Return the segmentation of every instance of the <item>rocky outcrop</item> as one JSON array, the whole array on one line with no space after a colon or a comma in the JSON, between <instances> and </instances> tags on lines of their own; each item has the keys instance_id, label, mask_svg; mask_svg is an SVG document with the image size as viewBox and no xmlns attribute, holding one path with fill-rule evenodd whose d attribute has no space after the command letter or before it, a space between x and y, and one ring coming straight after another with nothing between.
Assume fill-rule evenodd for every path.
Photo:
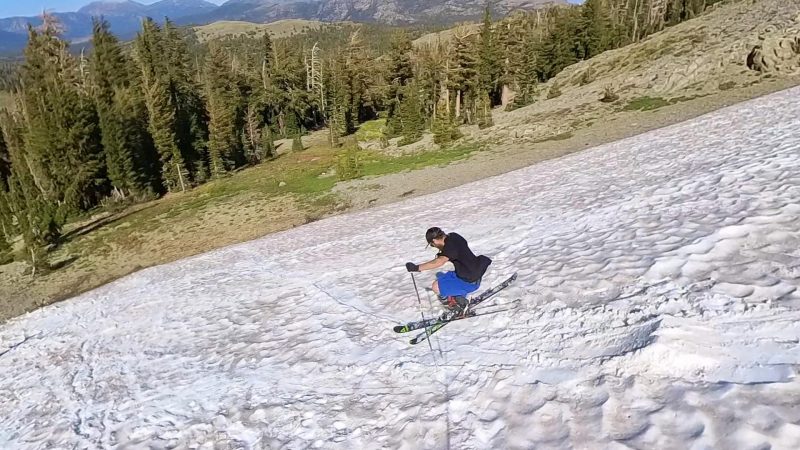
<instances>
[{"instance_id":1,"label":"rocky outcrop","mask_svg":"<svg viewBox=\"0 0 800 450\"><path fill-rule=\"evenodd\" d=\"M765 36L763 35L759 37L762 42L755 46L753 48L748 55L746 61L748 68L760 72L795 72L800 70L800 15L796 18L797 26L789 29L781 35Z\"/></svg>"}]
</instances>

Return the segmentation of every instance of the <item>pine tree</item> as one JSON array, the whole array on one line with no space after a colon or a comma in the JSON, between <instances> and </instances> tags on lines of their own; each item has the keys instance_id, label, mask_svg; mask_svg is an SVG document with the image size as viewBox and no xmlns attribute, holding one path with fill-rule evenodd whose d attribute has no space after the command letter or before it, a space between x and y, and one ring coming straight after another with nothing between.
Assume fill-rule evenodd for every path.
<instances>
[{"instance_id":1,"label":"pine tree","mask_svg":"<svg viewBox=\"0 0 800 450\"><path fill-rule=\"evenodd\" d=\"M347 100L343 94L344 87L343 83L344 78L341 74L342 69L341 60L337 58L328 61L328 69L325 73L325 87L327 102L326 107L324 112L326 116L326 124L329 130L329 142L332 148L339 147L340 143L339 139L346 133L345 125L344 108L342 105Z\"/></svg>"},{"instance_id":2,"label":"pine tree","mask_svg":"<svg viewBox=\"0 0 800 450\"><path fill-rule=\"evenodd\" d=\"M477 97L478 83L478 60L474 38L474 33L461 26L455 33L453 40L451 58L448 76L450 84L449 88L455 92L455 120L460 121L462 117L466 123L472 123L472 113L474 109L474 102Z\"/></svg>"},{"instance_id":3,"label":"pine tree","mask_svg":"<svg viewBox=\"0 0 800 450\"><path fill-rule=\"evenodd\" d=\"M302 130L298 129L293 139L292 146L292 151L300 151L304 150L304 146L302 142Z\"/></svg>"},{"instance_id":4,"label":"pine tree","mask_svg":"<svg viewBox=\"0 0 800 450\"><path fill-rule=\"evenodd\" d=\"M404 136L399 145L406 145L418 141L422 136L425 126L425 122L422 113L420 102L420 90L417 84L413 82L403 89L402 102L399 109L398 120L400 127L400 133Z\"/></svg>"},{"instance_id":5,"label":"pine tree","mask_svg":"<svg viewBox=\"0 0 800 450\"><path fill-rule=\"evenodd\" d=\"M491 11L487 4L484 14L484 21L480 31L479 54L478 70L479 82L478 91L481 92L480 99L481 103L484 103L482 97L487 95L490 100L489 107L493 106L500 103L500 80L502 73L502 68L499 50L497 40L492 22Z\"/></svg>"},{"instance_id":6,"label":"pine tree","mask_svg":"<svg viewBox=\"0 0 800 450\"><path fill-rule=\"evenodd\" d=\"M445 82L447 74L445 60L447 56L441 48L432 48L428 47L417 51L418 67L415 76L414 81L418 84L421 95L422 102L421 106L425 117L432 123L435 114L436 106L440 93L440 88Z\"/></svg>"},{"instance_id":7,"label":"pine tree","mask_svg":"<svg viewBox=\"0 0 800 450\"><path fill-rule=\"evenodd\" d=\"M3 137L7 151L10 170L5 191L0 190L0 208L3 213L0 217L5 236L21 234L25 245L24 255L35 270L48 267L45 247L56 242L60 236L62 220L59 216L58 206L56 202L48 198L37 183L34 169L29 163L33 156L28 152L25 139L27 125L20 115L13 115L7 112L0 115Z\"/></svg>"},{"instance_id":8,"label":"pine tree","mask_svg":"<svg viewBox=\"0 0 800 450\"><path fill-rule=\"evenodd\" d=\"M517 108L531 104L535 99L537 87L537 82L540 77L541 30L532 26L528 26L523 29L520 37L520 40L516 55L516 94L511 108Z\"/></svg>"},{"instance_id":9,"label":"pine tree","mask_svg":"<svg viewBox=\"0 0 800 450\"><path fill-rule=\"evenodd\" d=\"M265 33L259 40L255 48L246 54L247 66L241 75L239 99L244 116L244 123L242 138L245 156L253 165L273 156L274 152L274 144L270 133L266 131L273 125L272 121L275 114L275 105L279 96L273 85L274 69L274 48L269 33Z\"/></svg>"},{"instance_id":10,"label":"pine tree","mask_svg":"<svg viewBox=\"0 0 800 450\"><path fill-rule=\"evenodd\" d=\"M478 96L476 102L476 112L477 122L480 129L487 128L493 126L492 105L492 101L491 96L487 93L482 91L477 94Z\"/></svg>"},{"instance_id":11,"label":"pine tree","mask_svg":"<svg viewBox=\"0 0 800 450\"><path fill-rule=\"evenodd\" d=\"M434 143L445 146L458 139L462 136L461 135L455 122L453 112L448 108L449 100L447 96L451 95L444 89L443 94L438 103L436 109L436 113L431 125L431 130L433 134Z\"/></svg>"},{"instance_id":12,"label":"pine tree","mask_svg":"<svg viewBox=\"0 0 800 450\"><path fill-rule=\"evenodd\" d=\"M161 162L161 176L169 191L186 190L189 174L182 153L178 146L176 113L176 109L170 88L171 81L169 75L165 69L166 62L162 59L165 52L160 30L157 24L149 18L143 22L143 27L135 42L135 56L141 72L142 87L144 100L149 116L148 128Z\"/></svg>"},{"instance_id":13,"label":"pine tree","mask_svg":"<svg viewBox=\"0 0 800 450\"><path fill-rule=\"evenodd\" d=\"M131 149L135 149L131 153L139 184L142 190L138 193L147 196L151 194L161 194L165 192L165 188L160 172L159 155L155 147L152 137L149 132L148 113L142 91L141 83L134 77L134 84L126 89L117 89L114 94L113 107L111 113L122 123L130 124L130 128L123 134Z\"/></svg>"},{"instance_id":14,"label":"pine tree","mask_svg":"<svg viewBox=\"0 0 800 450\"><path fill-rule=\"evenodd\" d=\"M336 101L338 107L343 109L341 116L343 120L341 127L346 135L354 133L359 123L374 117L376 111L369 109L368 93L370 82L370 71L374 69L371 60L360 34L360 28L351 34L349 41L340 58L337 72L340 78L337 82L339 95Z\"/></svg>"},{"instance_id":15,"label":"pine tree","mask_svg":"<svg viewBox=\"0 0 800 450\"><path fill-rule=\"evenodd\" d=\"M261 129L261 146L260 148L263 153L260 160L264 160L275 157L276 151L273 133L271 128L268 124Z\"/></svg>"},{"instance_id":16,"label":"pine tree","mask_svg":"<svg viewBox=\"0 0 800 450\"><path fill-rule=\"evenodd\" d=\"M129 68L133 64L122 52L117 38L110 32L108 22L93 19L93 38L94 50L91 56L90 71L93 83L93 94L97 107L108 176L116 192L123 197L129 194L148 194L154 185L153 173L148 171L146 161L153 153L153 149L148 147L150 141L147 131L146 119L143 115L143 104L134 96L138 89Z\"/></svg>"},{"instance_id":17,"label":"pine tree","mask_svg":"<svg viewBox=\"0 0 800 450\"><path fill-rule=\"evenodd\" d=\"M12 248L5 234L0 229L0 264L5 264L9 262L13 259L11 253ZM0 213L2 210L2 205L3 200L0 198ZM0 196L2 198L2 193Z\"/></svg>"},{"instance_id":18,"label":"pine tree","mask_svg":"<svg viewBox=\"0 0 800 450\"><path fill-rule=\"evenodd\" d=\"M15 159L19 165L24 153L22 138L22 127L19 120L7 111L3 110L0 113L0 169L0 222L0 232L9 239L16 235L20 234L19 222L15 219L17 207L14 202L10 190L15 181L13 178L14 174L14 167L12 163Z\"/></svg>"},{"instance_id":19,"label":"pine tree","mask_svg":"<svg viewBox=\"0 0 800 450\"><path fill-rule=\"evenodd\" d=\"M207 60L205 72L206 96L208 100L208 110L210 119L209 128L209 162L212 176L218 177L243 162L243 151L241 137L239 130L243 128L242 123L239 93L236 81L230 70L231 62L224 50L217 46L212 45Z\"/></svg>"},{"instance_id":20,"label":"pine tree","mask_svg":"<svg viewBox=\"0 0 800 450\"><path fill-rule=\"evenodd\" d=\"M6 263L12 250L9 241L13 236L12 232L13 228L13 217L8 202L8 198L9 180L11 172L11 165L10 158L3 134L2 123L0 123L0 264Z\"/></svg>"},{"instance_id":21,"label":"pine tree","mask_svg":"<svg viewBox=\"0 0 800 450\"><path fill-rule=\"evenodd\" d=\"M201 89L192 68L188 46L173 22L166 20L161 33L162 50L163 50L162 62L166 63L166 71L168 92L171 97L172 104L175 109L175 136L177 145L193 179L198 182L202 182L207 174L207 166L208 118L206 112L206 108L200 94Z\"/></svg>"},{"instance_id":22,"label":"pine tree","mask_svg":"<svg viewBox=\"0 0 800 450\"><path fill-rule=\"evenodd\" d=\"M29 27L29 42L25 50L26 60L21 69L23 103L26 114L25 147L32 175L43 195L59 205L58 218L63 223L67 215L93 207L106 191L102 148L95 107L83 88L85 81L77 61L68 52L67 44L57 36L55 19L46 15L41 33Z\"/></svg>"},{"instance_id":23,"label":"pine tree","mask_svg":"<svg viewBox=\"0 0 800 450\"><path fill-rule=\"evenodd\" d=\"M260 64L264 70L270 70L274 65L274 47L269 33L264 33L261 39L261 54L260 52L261 59Z\"/></svg>"},{"instance_id":24,"label":"pine tree","mask_svg":"<svg viewBox=\"0 0 800 450\"><path fill-rule=\"evenodd\" d=\"M550 15L552 22L549 26L549 31L544 37L540 48L539 63L539 77L541 81L546 81L553 77L566 67L577 62L583 53L581 47L579 31L579 16L580 10L576 8L563 9L559 8L552 8Z\"/></svg>"},{"instance_id":25,"label":"pine tree","mask_svg":"<svg viewBox=\"0 0 800 450\"><path fill-rule=\"evenodd\" d=\"M411 61L412 43L410 38L404 30L400 30L393 34L390 49L387 57L389 66L388 71L387 130L390 135L395 135L400 128L396 120L402 99L403 88L407 85L414 75Z\"/></svg>"},{"instance_id":26,"label":"pine tree","mask_svg":"<svg viewBox=\"0 0 800 450\"><path fill-rule=\"evenodd\" d=\"M601 53L610 48L613 37L613 31L609 15L603 0L586 0L581 7L580 29L581 51L583 59L588 59Z\"/></svg>"},{"instance_id":27,"label":"pine tree","mask_svg":"<svg viewBox=\"0 0 800 450\"><path fill-rule=\"evenodd\" d=\"M260 131L261 115L256 101L247 101L248 96L242 91L240 98L241 105L244 111L243 122L240 139L242 146L242 152L246 161L251 164L257 164L263 160L260 150L261 146L261 136ZM209 153L211 153L212 127L213 118L209 110L210 123L209 121Z\"/></svg>"},{"instance_id":28,"label":"pine tree","mask_svg":"<svg viewBox=\"0 0 800 450\"><path fill-rule=\"evenodd\" d=\"M2 123L0 123L0 191L8 191L8 181L11 171L11 166L10 157L3 133L2 127Z\"/></svg>"},{"instance_id":29,"label":"pine tree","mask_svg":"<svg viewBox=\"0 0 800 450\"><path fill-rule=\"evenodd\" d=\"M268 32L262 37L261 48L260 75L261 85L261 89L257 90L258 94L258 107L262 120L260 132L261 140L260 152L261 160L274 157L276 149L275 148L273 131L275 110L274 106L277 102L277 98L273 81L275 64L275 51L273 43Z\"/></svg>"},{"instance_id":30,"label":"pine tree","mask_svg":"<svg viewBox=\"0 0 800 450\"><path fill-rule=\"evenodd\" d=\"M273 115L277 129L282 137L286 138L293 137L305 127L306 121L313 117L312 99L307 89L306 73L301 53L296 52L292 49L284 46L276 47L275 53L276 57L272 77L272 84L274 91L274 98L272 102L274 110Z\"/></svg>"}]
</instances>

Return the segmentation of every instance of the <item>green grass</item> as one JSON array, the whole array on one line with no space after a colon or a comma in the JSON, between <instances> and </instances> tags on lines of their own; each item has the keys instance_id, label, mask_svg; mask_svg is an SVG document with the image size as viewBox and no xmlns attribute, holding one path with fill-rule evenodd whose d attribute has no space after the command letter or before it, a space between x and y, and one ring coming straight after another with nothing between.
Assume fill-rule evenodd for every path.
<instances>
[{"instance_id":1,"label":"green grass","mask_svg":"<svg viewBox=\"0 0 800 450\"><path fill-rule=\"evenodd\" d=\"M640 97L630 100L628 104L622 109L626 111L635 111L633 110L648 111L658 109L662 107L672 105L683 102L692 100L706 96L707 94L697 94L695 95L675 97L668 99L657 97Z\"/></svg>"},{"instance_id":2,"label":"green grass","mask_svg":"<svg viewBox=\"0 0 800 450\"><path fill-rule=\"evenodd\" d=\"M154 230L166 223L193 217L210 207L222 204L236 205L240 202L249 202L253 198L268 202L270 197L286 194L294 194L301 200L315 197L319 194L330 191L336 181L335 177L319 177L324 172L329 171L332 164L334 152L331 148L314 148L302 153L286 155L260 165L242 170L232 175L211 181L191 190L156 200L121 219L119 223L130 222L130 226L121 228L119 233L126 233L132 230L145 232ZM117 227L104 226L90 233L89 236L99 236L117 232ZM114 213L113 206L105 209ZM313 162L301 159L315 159ZM285 185L279 186L282 181Z\"/></svg>"},{"instance_id":3,"label":"green grass","mask_svg":"<svg viewBox=\"0 0 800 450\"><path fill-rule=\"evenodd\" d=\"M284 180L287 184L281 189L298 194L317 194L326 192L333 188L338 179L334 177L321 177L323 170L310 170L303 173L288 177Z\"/></svg>"},{"instance_id":4,"label":"green grass","mask_svg":"<svg viewBox=\"0 0 800 450\"><path fill-rule=\"evenodd\" d=\"M300 154L288 154L254 167L248 168L229 176L214 180L184 193L178 193L137 206L127 214L82 236L76 236L65 243L64 254L101 255L111 251L108 242L113 242L124 247L130 241L124 236L134 233L142 236L171 229L177 224L193 220L208 209L234 208L259 202L269 203L271 198L288 194L306 208L309 221L342 208L341 199L331 192L338 179L334 176L326 176L336 164L337 149L313 147ZM445 164L468 157L472 153L482 148L480 144L470 143L448 147L438 150L397 157L364 151L362 176L374 176Z\"/></svg>"},{"instance_id":5,"label":"green grass","mask_svg":"<svg viewBox=\"0 0 800 450\"><path fill-rule=\"evenodd\" d=\"M542 139L536 140L535 139L534 143L540 143L550 141L556 141L569 139L573 137L573 133L571 132L565 132L559 134L547 137Z\"/></svg>"},{"instance_id":6,"label":"green grass","mask_svg":"<svg viewBox=\"0 0 800 450\"><path fill-rule=\"evenodd\" d=\"M672 104L672 102L659 97L655 97L643 96L630 100L628 104L622 110L629 111L639 110L644 111L654 110Z\"/></svg>"},{"instance_id":7,"label":"green grass","mask_svg":"<svg viewBox=\"0 0 800 450\"><path fill-rule=\"evenodd\" d=\"M386 124L386 119L378 119L363 123L359 128L355 134L357 141L361 142L381 139L383 135L383 128Z\"/></svg>"},{"instance_id":8,"label":"green grass","mask_svg":"<svg viewBox=\"0 0 800 450\"><path fill-rule=\"evenodd\" d=\"M363 176L374 176L400 172L407 170L415 170L430 166L445 165L458 160L464 159L474 152L481 150L482 146L476 143L465 143L444 148L437 151L427 151L420 153L395 157L388 157L381 155L371 154L364 158Z\"/></svg>"}]
</instances>

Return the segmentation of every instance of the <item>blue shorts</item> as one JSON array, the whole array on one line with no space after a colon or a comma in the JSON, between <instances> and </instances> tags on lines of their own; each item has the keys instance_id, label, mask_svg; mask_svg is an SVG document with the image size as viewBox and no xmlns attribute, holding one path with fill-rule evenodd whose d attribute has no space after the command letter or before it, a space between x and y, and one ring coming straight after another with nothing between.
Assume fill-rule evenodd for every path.
<instances>
[{"instance_id":1,"label":"blue shorts","mask_svg":"<svg viewBox=\"0 0 800 450\"><path fill-rule=\"evenodd\" d=\"M440 272L436 274L440 295L444 297L453 296L462 296L466 297L466 295L477 290L480 286L480 281L473 283L468 282L457 277L456 273L452 271L447 272Z\"/></svg>"}]
</instances>

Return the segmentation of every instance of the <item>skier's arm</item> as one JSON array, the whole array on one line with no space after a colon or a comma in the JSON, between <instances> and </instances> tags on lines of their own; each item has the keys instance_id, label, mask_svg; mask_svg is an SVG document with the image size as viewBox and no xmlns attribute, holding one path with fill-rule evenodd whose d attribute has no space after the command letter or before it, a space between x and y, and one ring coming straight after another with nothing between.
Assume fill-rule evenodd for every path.
<instances>
[{"instance_id":1,"label":"skier's arm","mask_svg":"<svg viewBox=\"0 0 800 450\"><path fill-rule=\"evenodd\" d=\"M441 267L449 261L449 257L442 255L438 255L435 259L425 263L419 265L419 270L422 271L435 269Z\"/></svg>"}]
</instances>

